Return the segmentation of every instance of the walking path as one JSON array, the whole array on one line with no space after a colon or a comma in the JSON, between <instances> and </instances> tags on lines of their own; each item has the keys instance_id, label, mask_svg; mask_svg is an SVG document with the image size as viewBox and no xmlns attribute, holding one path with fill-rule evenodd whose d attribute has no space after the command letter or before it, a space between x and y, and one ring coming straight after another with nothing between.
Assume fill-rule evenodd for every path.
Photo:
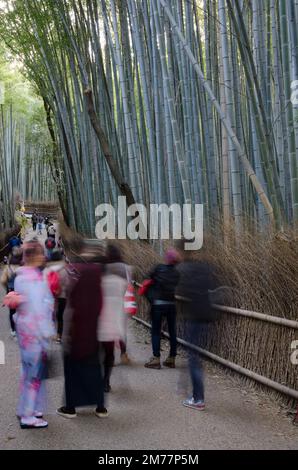
<instances>
[{"instance_id":1,"label":"walking path","mask_svg":"<svg viewBox=\"0 0 298 470\"><path fill-rule=\"evenodd\" d=\"M148 370L143 367L144 362L151 356L150 337L148 332L131 320L128 339L129 353L134 359L134 364L130 366L118 365L114 368L111 381L112 391L109 395L107 406L111 416L105 420L100 420L94 414L92 408L79 411L77 418L72 420L63 419L55 414L55 409L62 404L63 388L62 377L48 382L49 402L47 419L50 427L43 430L21 430L14 414L18 395L19 355L17 344L10 336L7 310L0 307L0 340L5 343L6 363L0 366L0 449L126 449L165 450L178 449L182 450L221 449L298 449L298 431L277 405L261 394L252 393L240 386L238 382L214 366L207 365L206 382L207 409L202 413L180 406L186 392L178 396L177 383L186 388L186 374L184 354L179 356L177 369ZM163 342L163 355L166 356L167 343ZM0 291L0 299L4 292Z\"/></svg>"}]
</instances>

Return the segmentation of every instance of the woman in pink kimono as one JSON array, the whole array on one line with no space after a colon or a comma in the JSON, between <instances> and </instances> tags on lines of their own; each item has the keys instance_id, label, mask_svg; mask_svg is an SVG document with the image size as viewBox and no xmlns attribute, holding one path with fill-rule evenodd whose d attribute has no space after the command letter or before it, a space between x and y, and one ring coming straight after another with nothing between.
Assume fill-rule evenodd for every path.
<instances>
[{"instance_id":1,"label":"woman in pink kimono","mask_svg":"<svg viewBox=\"0 0 298 470\"><path fill-rule=\"evenodd\" d=\"M20 387L20 397L17 414L20 419L20 425L22 429L47 427L48 423L42 419L46 400L46 392L45 385L47 352L49 347L51 337L55 334L53 319L54 300L46 278L42 271L45 261L43 247L37 242L30 242L24 245L24 266L18 270L15 282L15 291L20 298L15 317L17 335L21 356L22 373Z\"/></svg>"}]
</instances>

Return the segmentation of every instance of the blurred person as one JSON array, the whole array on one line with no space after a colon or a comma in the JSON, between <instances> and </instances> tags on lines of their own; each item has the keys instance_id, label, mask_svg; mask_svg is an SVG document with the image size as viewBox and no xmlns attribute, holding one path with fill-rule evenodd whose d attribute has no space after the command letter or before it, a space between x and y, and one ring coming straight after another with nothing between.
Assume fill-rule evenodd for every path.
<instances>
[{"instance_id":1,"label":"blurred person","mask_svg":"<svg viewBox=\"0 0 298 470\"><path fill-rule=\"evenodd\" d=\"M48 238L53 238L55 241L56 235L56 230L54 224L50 223L48 226L47 233Z\"/></svg>"},{"instance_id":2,"label":"blurred person","mask_svg":"<svg viewBox=\"0 0 298 470\"><path fill-rule=\"evenodd\" d=\"M50 220L49 216L46 216L44 220L44 222L46 230L48 230L48 227L50 223Z\"/></svg>"},{"instance_id":3,"label":"blurred person","mask_svg":"<svg viewBox=\"0 0 298 470\"><path fill-rule=\"evenodd\" d=\"M56 246L56 243L54 238L53 237L49 237L45 240L46 256L48 261L51 261L52 259L53 252Z\"/></svg>"},{"instance_id":4,"label":"blurred person","mask_svg":"<svg viewBox=\"0 0 298 470\"><path fill-rule=\"evenodd\" d=\"M214 289L216 284L212 268L207 262L194 260L192 251L185 251L180 247L183 260L178 267L180 276L175 295L181 315L185 323L186 341L194 345L204 348L206 344L210 330L210 324L214 319L212 308L208 291ZM202 360L199 353L189 348L188 353L188 359L189 369L192 385L192 396L182 402L184 406L198 410L205 410L204 376ZM181 247L185 244L183 240Z\"/></svg>"},{"instance_id":5,"label":"blurred person","mask_svg":"<svg viewBox=\"0 0 298 470\"><path fill-rule=\"evenodd\" d=\"M36 231L36 229L38 218L37 210L35 209L32 215L31 219L33 231Z\"/></svg>"},{"instance_id":6,"label":"blurred person","mask_svg":"<svg viewBox=\"0 0 298 470\"><path fill-rule=\"evenodd\" d=\"M129 360L126 349L127 321L127 315L124 311L124 298L131 275L131 268L124 263L119 249L113 245L108 245L106 251L106 263L104 269L104 274L102 280L103 306L99 320L98 339L100 343L103 356L104 372L104 384L106 393L111 391L110 379L115 359L114 352L115 348L115 344L119 343L121 352L121 362L125 364L129 363Z\"/></svg>"},{"instance_id":7,"label":"blurred person","mask_svg":"<svg viewBox=\"0 0 298 470\"><path fill-rule=\"evenodd\" d=\"M164 367L175 368L175 362L177 351L176 326L176 317L175 290L179 280L179 274L176 267L180 260L180 255L175 249L171 248L165 254L165 263L157 265L148 277L153 281L152 288L152 302L151 311L152 331L151 329L153 356L145 365L146 368L155 369L161 369L160 356L160 347L162 323L164 317L166 317L170 339L170 352L168 357L163 363Z\"/></svg>"},{"instance_id":8,"label":"blurred person","mask_svg":"<svg viewBox=\"0 0 298 470\"><path fill-rule=\"evenodd\" d=\"M104 405L104 388L99 357L99 344L97 338L98 319L102 308L101 266L93 262L89 257L89 245L84 245L77 239L76 246L71 247L70 263L65 268L64 274L61 273L61 284L64 284L67 299L64 314L64 323L62 341L64 360L65 404L57 410L57 414L65 418L73 418L77 417L76 408L96 405L95 415L100 418L108 417L108 412Z\"/></svg>"},{"instance_id":9,"label":"blurred person","mask_svg":"<svg viewBox=\"0 0 298 470\"><path fill-rule=\"evenodd\" d=\"M63 316L66 305L66 292L65 283L60 283L60 287L55 298L55 317L57 328L56 344L61 344L62 337L63 331ZM57 248L52 251L51 261L47 263L46 269L47 273L54 272L58 273L58 277L63 279L65 276L65 264L62 250Z\"/></svg>"},{"instance_id":10,"label":"blurred person","mask_svg":"<svg viewBox=\"0 0 298 470\"><path fill-rule=\"evenodd\" d=\"M131 283L132 279L132 268L128 265L124 263L120 250L114 245L111 244L107 246L106 253L106 263L113 264L113 269L116 269L119 275L129 283ZM123 317L124 323L124 334L123 339L119 339L120 352L120 356L121 364L128 365L132 362L127 353L127 336L128 320L128 316L125 312Z\"/></svg>"},{"instance_id":11,"label":"blurred person","mask_svg":"<svg viewBox=\"0 0 298 470\"><path fill-rule=\"evenodd\" d=\"M43 222L43 218L40 214L40 216L38 216L38 234L41 235L42 235Z\"/></svg>"},{"instance_id":12,"label":"blurred person","mask_svg":"<svg viewBox=\"0 0 298 470\"><path fill-rule=\"evenodd\" d=\"M14 287L19 299L16 306L15 320L18 342L20 348L22 371L20 387L20 396L17 414L20 419L21 429L44 428L49 424L42 418L46 403L46 390L45 386L47 353L50 344L50 340L54 333L54 326L52 320L54 301L46 278L41 270L45 262L43 247L38 242L32 241L25 244L23 253L24 265L18 269Z\"/></svg>"},{"instance_id":13,"label":"blurred person","mask_svg":"<svg viewBox=\"0 0 298 470\"><path fill-rule=\"evenodd\" d=\"M7 293L14 291L14 287L17 271L21 265L23 256L23 252L22 248L14 247L12 255L9 259L3 271L0 282L5 288ZM14 337L16 336L16 331L14 319L13 317L16 312L16 309L10 307L9 311L9 315L11 331L11 336Z\"/></svg>"}]
</instances>

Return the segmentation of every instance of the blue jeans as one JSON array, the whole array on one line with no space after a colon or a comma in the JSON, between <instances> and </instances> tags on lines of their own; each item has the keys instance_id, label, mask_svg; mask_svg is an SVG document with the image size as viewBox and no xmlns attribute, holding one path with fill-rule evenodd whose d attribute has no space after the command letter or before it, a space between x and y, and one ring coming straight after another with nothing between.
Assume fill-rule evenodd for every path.
<instances>
[{"instance_id":1,"label":"blue jeans","mask_svg":"<svg viewBox=\"0 0 298 470\"><path fill-rule=\"evenodd\" d=\"M160 357L160 348L161 332L163 316L167 318L168 328L170 339L170 357L176 357L177 351L176 328L176 308L174 302L173 304L153 305L151 310L152 328L152 343L153 355L156 357Z\"/></svg>"},{"instance_id":2,"label":"blue jeans","mask_svg":"<svg viewBox=\"0 0 298 470\"><path fill-rule=\"evenodd\" d=\"M192 383L193 391L193 397L195 401L201 400L204 401L204 376L202 359L199 353L189 348L188 356L188 360L190 375ZM188 321L186 325L186 340L190 343L199 347L204 348L209 328L209 324L196 322Z\"/></svg>"}]
</instances>

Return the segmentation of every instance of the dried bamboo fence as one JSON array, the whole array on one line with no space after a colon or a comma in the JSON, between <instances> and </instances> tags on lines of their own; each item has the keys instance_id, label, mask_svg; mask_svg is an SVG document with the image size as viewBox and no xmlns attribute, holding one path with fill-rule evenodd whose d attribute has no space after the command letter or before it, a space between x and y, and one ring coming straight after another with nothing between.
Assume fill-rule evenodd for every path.
<instances>
[{"instance_id":1,"label":"dried bamboo fence","mask_svg":"<svg viewBox=\"0 0 298 470\"><path fill-rule=\"evenodd\" d=\"M263 310L272 313L268 315L246 309L236 308L219 305L215 306L218 312L218 320L212 325L210 337L205 348L205 355L225 367L226 371L238 372L246 387L259 388L264 388L265 392L288 405L294 405L298 398L298 385L297 380L298 366L291 363L292 347L293 341L298 340L298 319L296 302L291 301L291 297L296 299L296 245L292 244L281 251L279 246L272 251L272 256L278 264L280 280L276 278L277 270L274 269L272 277L267 281L267 290L268 294L263 304L256 302L259 276L259 269L264 282L265 273L262 258L255 256L254 264L250 259L248 250L239 245L237 256L227 256L222 248L218 246L220 253L216 259L220 261L230 259L230 265L226 264L226 272L233 265L239 284L244 277L243 271L246 267L246 280L248 288L244 289L245 285L240 285L232 299L226 300L238 304L240 297L245 305L249 305L249 297L253 298L251 304L267 306ZM162 260L150 244L125 241L117 242L126 262L135 267L135 273L134 277L137 282L142 282L152 267ZM145 299L138 297L138 318L150 325L149 304ZM184 323L178 311L177 329L182 345L184 336ZM256 245L250 245L252 249L265 251L266 245L260 243ZM271 297L274 296L278 307L283 302L284 308L272 308L273 304ZM287 311L287 305L291 305L291 312ZM287 269L283 266L282 261L287 265ZM288 289L288 298L284 298ZM228 274L224 280L229 279ZM275 278L275 282L269 281Z\"/></svg>"},{"instance_id":2,"label":"dried bamboo fence","mask_svg":"<svg viewBox=\"0 0 298 470\"><path fill-rule=\"evenodd\" d=\"M250 381L252 385L263 385L267 391L277 392L280 398L293 406L298 399L297 375L298 366L291 363L291 356L293 352L291 348L293 341L298 340L298 322L265 314L219 305L213 305L219 314L217 321L211 326L211 330L204 349L191 345L184 340L184 323L178 311L177 332L180 344L197 350L206 357L239 374ZM148 327L152 326L149 319L149 306L145 300L138 298L139 306L137 321ZM168 332L164 331L165 336Z\"/></svg>"}]
</instances>

